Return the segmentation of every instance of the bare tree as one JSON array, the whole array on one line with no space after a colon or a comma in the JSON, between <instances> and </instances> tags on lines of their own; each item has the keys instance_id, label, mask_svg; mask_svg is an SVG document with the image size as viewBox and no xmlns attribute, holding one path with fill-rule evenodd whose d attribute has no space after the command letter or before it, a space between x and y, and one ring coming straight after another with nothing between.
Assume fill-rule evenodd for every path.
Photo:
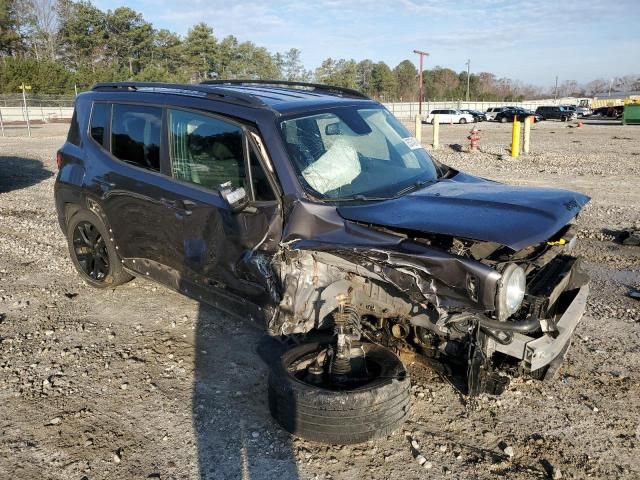
<instances>
[{"instance_id":1,"label":"bare tree","mask_svg":"<svg viewBox=\"0 0 640 480\"><path fill-rule=\"evenodd\" d=\"M626 75L624 76L615 78L613 83L614 91L623 92L627 92L636 90L640 89L640 75Z\"/></svg>"},{"instance_id":2,"label":"bare tree","mask_svg":"<svg viewBox=\"0 0 640 480\"><path fill-rule=\"evenodd\" d=\"M19 0L18 5L18 9L25 23L31 31L30 40L37 59L42 57L53 60L56 58L57 37L58 25L58 0Z\"/></svg>"},{"instance_id":3,"label":"bare tree","mask_svg":"<svg viewBox=\"0 0 640 480\"><path fill-rule=\"evenodd\" d=\"M603 79L595 79L585 85L586 93L591 96L595 96L597 94L607 91L609 84L610 83Z\"/></svg>"}]
</instances>

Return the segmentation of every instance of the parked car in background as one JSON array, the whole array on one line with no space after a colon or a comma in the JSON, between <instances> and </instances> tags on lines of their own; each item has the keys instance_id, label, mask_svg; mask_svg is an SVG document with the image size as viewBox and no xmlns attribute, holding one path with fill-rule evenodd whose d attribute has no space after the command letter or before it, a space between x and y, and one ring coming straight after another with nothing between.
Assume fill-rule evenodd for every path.
<instances>
[{"instance_id":1,"label":"parked car in background","mask_svg":"<svg viewBox=\"0 0 640 480\"><path fill-rule=\"evenodd\" d=\"M489 107L485 113L487 120L494 120L498 113L511 108L513 107L491 107L490 109Z\"/></svg>"},{"instance_id":2,"label":"parked car in background","mask_svg":"<svg viewBox=\"0 0 640 480\"><path fill-rule=\"evenodd\" d=\"M474 117L474 121L478 122L482 122L483 121L488 120L486 113L475 110L469 109L461 109L460 111L471 115Z\"/></svg>"},{"instance_id":3,"label":"parked car in background","mask_svg":"<svg viewBox=\"0 0 640 480\"><path fill-rule=\"evenodd\" d=\"M584 106L568 105L562 105L562 107L569 111L574 112L576 113L577 117L583 117L591 115L592 112L590 108Z\"/></svg>"},{"instance_id":4,"label":"parked car in background","mask_svg":"<svg viewBox=\"0 0 640 480\"><path fill-rule=\"evenodd\" d=\"M606 106L595 109L592 113L593 116L596 116L612 118L618 118L622 116L623 112L623 106L617 106L613 107L609 106Z\"/></svg>"},{"instance_id":5,"label":"parked car in background","mask_svg":"<svg viewBox=\"0 0 640 480\"><path fill-rule=\"evenodd\" d=\"M433 123L435 115L438 114L440 123L455 123L464 124L474 122L474 118L471 114L462 112L458 110L454 109L440 109L436 110L432 110L426 118L426 123Z\"/></svg>"},{"instance_id":6,"label":"parked car in background","mask_svg":"<svg viewBox=\"0 0 640 480\"><path fill-rule=\"evenodd\" d=\"M520 108L511 108L500 112L496 115L495 120L501 123L513 122L515 117L517 117L519 121L524 122L524 118L531 116L534 118L534 122L538 122L544 120L542 116L535 113L529 110L524 109Z\"/></svg>"},{"instance_id":7,"label":"parked car in background","mask_svg":"<svg viewBox=\"0 0 640 480\"><path fill-rule=\"evenodd\" d=\"M592 114L592 110L588 107L581 106L577 106L576 108L576 112L579 118L580 117L586 117L591 115Z\"/></svg>"},{"instance_id":8,"label":"parked car in background","mask_svg":"<svg viewBox=\"0 0 640 480\"><path fill-rule=\"evenodd\" d=\"M577 112L568 110L561 106L542 106L537 108L535 113L540 115L545 120L554 119L563 121L567 121L573 119L577 117Z\"/></svg>"}]
</instances>

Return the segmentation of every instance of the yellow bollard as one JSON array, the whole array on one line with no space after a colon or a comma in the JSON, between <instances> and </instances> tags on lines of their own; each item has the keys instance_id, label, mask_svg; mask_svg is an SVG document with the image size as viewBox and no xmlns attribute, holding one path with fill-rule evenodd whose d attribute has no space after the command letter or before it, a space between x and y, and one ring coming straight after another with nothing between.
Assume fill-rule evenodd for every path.
<instances>
[{"instance_id":1,"label":"yellow bollard","mask_svg":"<svg viewBox=\"0 0 640 480\"><path fill-rule=\"evenodd\" d=\"M518 157L520 152L520 123L516 116L514 116L513 123L512 136L511 153L511 157Z\"/></svg>"},{"instance_id":2,"label":"yellow bollard","mask_svg":"<svg viewBox=\"0 0 640 480\"><path fill-rule=\"evenodd\" d=\"M435 114L433 118L432 127L433 125L433 148L434 150L439 148L439 131L440 119L439 114Z\"/></svg>"},{"instance_id":3,"label":"yellow bollard","mask_svg":"<svg viewBox=\"0 0 640 480\"><path fill-rule=\"evenodd\" d=\"M531 125L533 118L532 116L528 116L525 118L524 125L524 134L523 147L523 151L525 154L529 154L530 150L530 135Z\"/></svg>"},{"instance_id":4,"label":"yellow bollard","mask_svg":"<svg viewBox=\"0 0 640 480\"><path fill-rule=\"evenodd\" d=\"M420 115L418 113L415 118L415 137L419 144L421 144L422 128L422 120Z\"/></svg>"}]
</instances>

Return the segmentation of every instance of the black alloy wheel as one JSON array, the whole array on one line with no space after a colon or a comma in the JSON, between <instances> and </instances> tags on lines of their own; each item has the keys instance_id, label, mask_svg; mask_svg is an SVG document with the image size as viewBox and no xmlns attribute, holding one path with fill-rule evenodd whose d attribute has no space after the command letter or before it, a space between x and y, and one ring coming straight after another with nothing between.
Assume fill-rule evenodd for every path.
<instances>
[{"instance_id":1,"label":"black alloy wheel","mask_svg":"<svg viewBox=\"0 0 640 480\"><path fill-rule=\"evenodd\" d=\"M109 231L99 216L87 210L79 210L71 216L67 224L67 240L71 259L76 269L84 280L90 285L99 288L115 287L134 278L124 270L113 241L109 236Z\"/></svg>"},{"instance_id":2,"label":"black alloy wheel","mask_svg":"<svg viewBox=\"0 0 640 480\"><path fill-rule=\"evenodd\" d=\"M73 234L73 241L74 253L79 264L84 274L96 281L104 281L109 274L110 270L110 262L105 241L95 225L87 221L82 221L76 225Z\"/></svg>"}]
</instances>

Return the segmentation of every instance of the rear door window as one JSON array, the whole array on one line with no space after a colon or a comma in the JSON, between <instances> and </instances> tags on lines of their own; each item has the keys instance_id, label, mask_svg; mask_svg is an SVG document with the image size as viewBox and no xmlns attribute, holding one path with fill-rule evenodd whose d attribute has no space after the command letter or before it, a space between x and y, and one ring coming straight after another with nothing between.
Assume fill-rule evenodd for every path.
<instances>
[{"instance_id":1,"label":"rear door window","mask_svg":"<svg viewBox=\"0 0 640 480\"><path fill-rule=\"evenodd\" d=\"M248 189L245 167L244 146L244 132L239 126L221 119L186 111L169 109L169 148L173 178L199 185L212 190L219 190L220 186L230 181L233 187L242 187Z\"/></svg>"},{"instance_id":2,"label":"rear door window","mask_svg":"<svg viewBox=\"0 0 640 480\"><path fill-rule=\"evenodd\" d=\"M139 167L155 171L160 171L160 155L162 112L162 108L140 105L114 104L112 113L111 134L111 152L116 158Z\"/></svg>"}]
</instances>

